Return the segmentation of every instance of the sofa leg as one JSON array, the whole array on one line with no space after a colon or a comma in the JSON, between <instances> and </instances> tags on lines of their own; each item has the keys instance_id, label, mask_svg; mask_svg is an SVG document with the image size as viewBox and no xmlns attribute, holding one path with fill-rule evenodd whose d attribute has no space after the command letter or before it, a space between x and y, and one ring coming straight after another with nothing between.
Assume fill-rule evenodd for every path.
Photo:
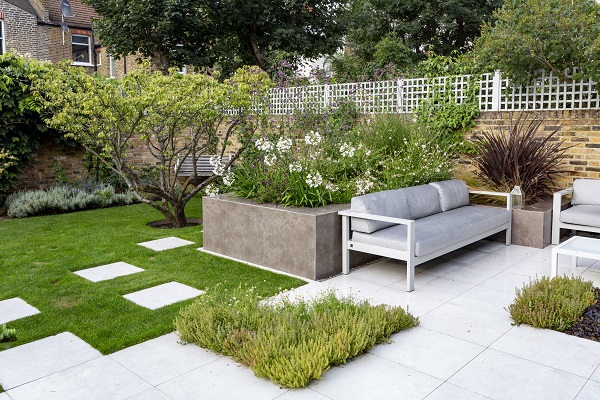
<instances>
[{"instance_id":1,"label":"sofa leg","mask_svg":"<svg viewBox=\"0 0 600 400\"><path fill-rule=\"evenodd\" d=\"M350 270L350 251L348 248L348 242L350 238L349 225L349 217L345 216L342 216L342 274L349 274Z\"/></svg>"},{"instance_id":2,"label":"sofa leg","mask_svg":"<svg viewBox=\"0 0 600 400\"><path fill-rule=\"evenodd\" d=\"M409 260L407 262L407 292L411 292L414 291L414 283L415 267L414 263Z\"/></svg>"},{"instance_id":3,"label":"sofa leg","mask_svg":"<svg viewBox=\"0 0 600 400\"><path fill-rule=\"evenodd\" d=\"M512 239L512 228L510 227L506 229L506 238L505 242L506 246L507 246L511 245Z\"/></svg>"}]
</instances>

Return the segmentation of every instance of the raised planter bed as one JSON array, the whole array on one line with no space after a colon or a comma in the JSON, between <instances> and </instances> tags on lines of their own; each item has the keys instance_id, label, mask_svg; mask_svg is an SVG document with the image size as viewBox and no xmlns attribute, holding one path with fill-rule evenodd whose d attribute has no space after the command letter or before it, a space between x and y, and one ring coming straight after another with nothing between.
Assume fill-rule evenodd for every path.
<instances>
[{"instance_id":1,"label":"raised planter bed","mask_svg":"<svg viewBox=\"0 0 600 400\"><path fill-rule=\"evenodd\" d=\"M338 204L315 208L284 207L271 204L257 204L251 200L228 195L203 198L203 245L205 250L247 262L278 270L313 280L324 279L341 273L342 263L341 217L336 212L349 208L349 204ZM370 255L355 252L351 252L351 267L362 265L377 258Z\"/></svg>"}]
</instances>

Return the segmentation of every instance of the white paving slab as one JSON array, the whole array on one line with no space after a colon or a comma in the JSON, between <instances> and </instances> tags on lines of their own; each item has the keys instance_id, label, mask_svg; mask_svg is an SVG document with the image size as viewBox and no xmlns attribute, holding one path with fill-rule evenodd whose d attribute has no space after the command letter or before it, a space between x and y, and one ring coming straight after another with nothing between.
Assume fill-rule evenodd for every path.
<instances>
[{"instance_id":1,"label":"white paving slab","mask_svg":"<svg viewBox=\"0 0 600 400\"><path fill-rule=\"evenodd\" d=\"M588 379L600 364L600 343L547 329L532 328L526 325L521 325L512 329L489 347L491 348L574 374Z\"/></svg>"},{"instance_id":2,"label":"white paving slab","mask_svg":"<svg viewBox=\"0 0 600 400\"><path fill-rule=\"evenodd\" d=\"M416 291L410 292L406 292L406 288L390 287L385 287L368 295L367 297L371 305L386 304L392 306L400 306L406 311L415 316L421 316L442 305L444 302L419 295Z\"/></svg>"},{"instance_id":3,"label":"white paving slab","mask_svg":"<svg viewBox=\"0 0 600 400\"><path fill-rule=\"evenodd\" d=\"M4 393L0 393L0 400L12 400L6 392L2 392Z\"/></svg>"},{"instance_id":4,"label":"white paving slab","mask_svg":"<svg viewBox=\"0 0 600 400\"><path fill-rule=\"evenodd\" d=\"M590 378L592 380L597 381L595 382L600 382L600 367L598 367L595 372L594 372Z\"/></svg>"},{"instance_id":5,"label":"white paving slab","mask_svg":"<svg viewBox=\"0 0 600 400\"><path fill-rule=\"evenodd\" d=\"M585 384L587 380L578 376L514 356L491 349L487 349L447 381L463 388L496 400L534 399L557 400L574 399Z\"/></svg>"},{"instance_id":6,"label":"white paving slab","mask_svg":"<svg viewBox=\"0 0 600 400\"><path fill-rule=\"evenodd\" d=\"M40 311L23 300L17 297L1 301L0 302L0 324L4 324L8 322L34 315L40 313Z\"/></svg>"},{"instance_id":7,"label":"white paving slab","mask_svg":"<svg viewBox=\"0 0 600 400\"><path fill-rule=\"evenodd\" d=\"M405 400L422 399L442 383L440 380L396 363L371 354L366 354L357 357L346 364L330 369L323 375L323 379L311 383L309 387L322 394L334 400L363 399L400 399Z\"/></svg>"},{"instance_id":8,"label":"white paving slab","mask_svg":"<svg viewBox=\"0 0 600 400\"><path fill-rule=\"evenodd\" d=\"M420 318L420 326L431 330L471 342L483 346L488 346L512 328L510 317L507 315L503 317L447 303L426 314Z\"/></svg>"},{"instance_id":9,"label":"white paving slab","mask_svg":"<svg viewBox=\"0 0 600 400\"><path fill-rule=\"evenodd\" d=\"M426 397L426 400L489 400L490 398L467 390L459 387L455 385L445 382L441 386L434 390L431 394Z\"/></svg>"},{"instance_id":10,"label":"white paving slab","mask_svg":"<svg viewBox=\"0 0 600 400\"><path fill-rule=\"evenodd\" d=\"M592 381L588 381L584 387L581 391L577 396L575 400L596 400L600 399L600 383Z\"/></svg>"},{"instance_id":11,"label":"white paving slab","mask_svg":"<svg viewBox=\"0 0 600 400\"><path fill-rule=\"evenodd\" d=\"M101 357L67 369L13 389L9 393L13 400L113 400L123 400L148 390L153 387L109 357Z\"/></svg>"},{"instance_id":12,"label":"white paving slab","mask_svg":"<svg viewBox=\"0 0 600 400\"><path fill-rule=\"evenodd\" d=\"M475 286L474 284L466 283L428 274L424 272L415 275L415 292L421 296L427 297L444 302L446 302L469 290ZM389 286L389 287L406 291L406 281L400 281Z\"/></svg>"},{"instance_id":13,"label":"white paving slab","mask_svg":"<svg viewBox=\"0 0 600 400\"><path fill-rule=\"evenodd\" d=\"M276 400L331 400L330 398L319 393L315 391L310 388L303 388L301 389L297 389L291 390L284 394L276 398Z\"/></svg>"},{"instance_id":14,"label":"white paving slab","mask_svg":"<svg viewBox=\"0 0 600 400\"><path fill-rule=\"evenodd\" d=\"M176 282L171 282L160 285L125 295L123 297L143 307L154 310L159 308L196 297L205 293L204 291Z\"/></svg>"},{"instance_id":15,"label":"white paving slab","mask_svg":"<svg viewBox=\"0 0 600 400\"><path fill-rule=\"evenodd\" d=\"M157 385L184 374L222 357L222 355L204 349L192 344L185 345L178 343L179 337L175 332L162 336L111 354L110 357L151 384Z\"/></svg>"},{"instance_id":16,"label":"white paving slab","mask_svg":"<svg viewBox=\"0 0 600 400\"><path fill-rule=\"evenodd\" d=\"M181 376L159 385L158 389L174 400L234 399L255 400L273 399L287 392L287 389L283 389L266 379L257 378L250 369L233 361L228 358L224 357Z\"/></svg>"},{"instance_id":17,"label":"white paving slab","mask_svg":"<svg viewBox=\"0 0 600 400\"><path fill-rule=\"evenodd\" d=\"M395 334L391 337L392 343L377 345L368 352L440 379L446 380L483 351L485 347L446 335L419 327L415 327Z\"/></svg>"},{"instance_id":18,"label":"white paving slab","mask_svg":"<svg viewBox=\"0 0 600 400\"><path fill-rule=\"evenodd\" d=\"M113 279L117 277L124 276L145 271L145 270L124 262L116 262L109 264L100 266L77 271L73 273L93 282L96 282Z\"/></svg>"},{"instance_id":19,"label":"white paving slab","mask_svg":"<svg viewBox=\"0 0 600 400\"><path fill-rule=\"evenodd\" d=\"M0 352L0 384L6 390L16 387L88 361L100 357L101 353L76 336L69 332L65 332L60 334L42 339Z\"/></svg>"},{"instance_id":20,"label":"white paving slab","mask_svg":"<svg viewBox=\"0 0 600 400\"><path fill-rule=\"evenodd\" d=\"M481 311L500 316L505 316L509 315L507 309L510 304L512 304L515 298L515 293L497 290L480 286L476 286L476 287L458 296L450 301L450 303L472 309Z\"/></svg>"},{"instance_id":21,"label":"white paving slab","mask_svg":"<svg viewBox=\"0 0 600 400\"><path fill-rule=\"evenodd\" d=\"M189 245L194 244L194 242L189 241L175 237L168 237L165 238L139 243L139 245L143 246L156 251L161 251Z\"/></svg>"},{"instance_id":22,"label":"white paving slab","mask_svg":"<svg viewBox=\"0 0 600 400\"><path fill-rule=\"evenodd\" d=\"M143 392L137 395L128 398L127 400L173 400L159 390L155 388L151 389Z\"/></svg>"}]
</instances>

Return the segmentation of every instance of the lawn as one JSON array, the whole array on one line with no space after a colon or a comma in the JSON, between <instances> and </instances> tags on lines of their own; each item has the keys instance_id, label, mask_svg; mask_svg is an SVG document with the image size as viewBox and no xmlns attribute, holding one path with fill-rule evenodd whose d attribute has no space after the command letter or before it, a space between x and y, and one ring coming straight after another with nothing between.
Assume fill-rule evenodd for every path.
<instances>
[{"instance_id":1,"label":"lawn","mask_svg":"<svg viewBox=\"0 0 600 400\"><path fill-rule=\"evenodd\" d=\"M50 216L0 221L0 300L19 297L40 310L41 314L8 323L8 327L17 328L18 341L10 344L16 346L65 331L73 333L103 353L107 354L172 331L174 318L182 306L189 304L191 300L154 310L149 310L124 299L122 295L164 283L175 281L203 290L209 290L221 282L220 290L231 290L242 284L253 286L263 295L271 295L283 290L303 285L302 280L266 271L197 251L202 244L201 227L192 227L175 230L148 228L147 223L163 217L147 205L136 205ZM74 271L111 263L123 261L141 268L143 272L106 281L94 283L75 275ZM136 243L173 236L195 242L194 245L158 252L142 247ZM188 217L201 217L201 200L195 199L187 205Z\"/></svg>"}]
</instances>

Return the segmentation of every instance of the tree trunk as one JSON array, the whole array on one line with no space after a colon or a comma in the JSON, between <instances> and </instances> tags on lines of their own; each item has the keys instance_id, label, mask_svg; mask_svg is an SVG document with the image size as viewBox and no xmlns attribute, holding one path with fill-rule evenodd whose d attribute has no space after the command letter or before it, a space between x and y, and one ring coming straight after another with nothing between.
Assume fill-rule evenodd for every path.
<instances>
[{"instance_id":1,"label":"tree trunk","mask_svg":"<svg viewBox=\"0 0 600 400\"><path fill-rule=\"evenodd\" d=\"M185 215L185 204L183 205L172 205L172 212L163 211L163 213L168 220L172 224L173 228L182 228L188 225L187 219Z\"/></svg>"}]
</instances>

